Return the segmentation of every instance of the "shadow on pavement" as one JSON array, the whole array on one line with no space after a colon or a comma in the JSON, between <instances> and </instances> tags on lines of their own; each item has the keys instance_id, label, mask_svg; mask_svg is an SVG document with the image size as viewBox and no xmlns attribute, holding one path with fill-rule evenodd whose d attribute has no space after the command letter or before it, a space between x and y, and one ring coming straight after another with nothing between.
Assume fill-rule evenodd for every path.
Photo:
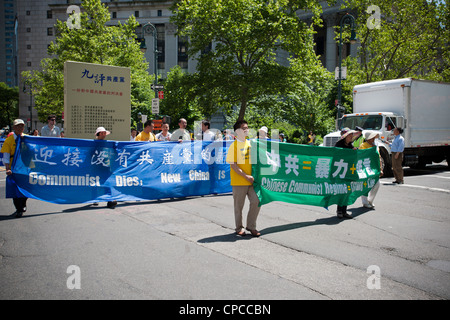
<instances>
[{"instance_id":1,"label":"shadow on pavement","mask_svg":"<svg viewBox=\"0 0 450 320\"><path fill-rule=\"evenodd\" d=\"M260 230L262 236L269 234L287 231L316 225L335 225L340 223L345 220L339 219L335 216L331 216L333 217L329 217L317 219L313 221L298 222L282 225L270 227Z\"/></svg>"},{"instance_id":2,"label":"shadow on pavement","mask_svg":"<svg viewBox=\"0 0 450 320\"><path fill-rule=\"evenodd\" d=\"M214 236L201 239L200 238L197 242L202 243L206 243L225 242L234 242L244 240L249 240L253 238L250 234L248 234L244 236L239 236L234 232L230 234L229 234Z\"/></svg>"},{"instance_id":3,"label":"shadow on pavement","mask_svg":"<svg viewBox=\"0 0 450 320\"><path fill-rule=\"evenodd\" d=\"M321 218L311 221L299 222L282 225L276 226L271 227L260 230L262 236L268 234L282 232L311 226L320 225L327 225L331 226L336 225L342 222L346 221L346 219L340 219L335 216L330 216L332 217ZM362 207L360 208L349 208L347 212L351 212L352 217L355 218L363 214L373 210L366 208Z\"/></svg>"}]
</instances>

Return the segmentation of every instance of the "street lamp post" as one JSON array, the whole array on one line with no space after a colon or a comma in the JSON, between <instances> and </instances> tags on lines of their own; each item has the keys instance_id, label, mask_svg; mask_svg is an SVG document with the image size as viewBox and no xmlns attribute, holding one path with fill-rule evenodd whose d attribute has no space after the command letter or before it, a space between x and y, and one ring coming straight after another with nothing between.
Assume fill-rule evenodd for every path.
<instances>
[{"instance_id":1,"label":"street lamp post","mask_svg":"<svg viewBox=\"0 0 450 320\"><path fill-rule=\"evenodd\" d=\"M348 13L342 17L340 21L340 29L339 52L339 59L338 82L338 92L337 113L337 117L339 121L340 115L340 111L342 107L341 103L342 87L341 81L342 75L342 69L341 71L342 65L342 44L343 46L342 37L342 33L343 25L348 24L351 26L351 34L350 41L351 45L356 43L355 20L355 18L350 14Z\"/></svg>"},{"instance_id":2,"label":"street lamp post","mask_svg":"<svg viewBox=\"0 0 450 320\"><path fill-rule=\"evenodd\" d=\"M159 97L158 96L158 88L157 90L158 76L157 70L158 64L158 60L157 39L157 31L156 27L152 24L148 22L142 27L142 35L143 39L140 45L140 48L143 53L145 53L147 49L145 41L145 34L147 33L151 33L153 34L154 42L154 65L155 79L154 84L155 98Z\"/></svg>"},{"instance_id":3,"label":"street lamp post","mask_svg":"<svg viewBox=\"0 0 450 320\"><path fill-rule=\"evenodd\" d=\"M26 85L29 85L30 103L29 107L28 105L28 110L30 113L30 119L29 117L30 124L28 128L28 132L31 133L32 127L32 102L33 98L32 87L32 83L27 81L25 81L23 85L23 92L26 93Z\"/></svg>"}]
</instances>

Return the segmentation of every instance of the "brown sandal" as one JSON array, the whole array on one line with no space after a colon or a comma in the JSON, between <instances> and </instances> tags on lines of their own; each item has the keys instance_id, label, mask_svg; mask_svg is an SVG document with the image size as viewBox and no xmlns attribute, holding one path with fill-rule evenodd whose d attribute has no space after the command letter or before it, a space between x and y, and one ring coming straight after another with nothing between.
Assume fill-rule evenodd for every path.
<instances>
[{"instance_id":1,"label":"brown sandal","mask_svg":"<svg viewBox=\"0 0 450 320\"><path fill-rule=\"evenodd\" d=\"M257 230L256 229L254 230L253 230L246 228L246 230L250 231L251 235L254 237L258 237L262 234Z\"/></svg>"}]
</instances>

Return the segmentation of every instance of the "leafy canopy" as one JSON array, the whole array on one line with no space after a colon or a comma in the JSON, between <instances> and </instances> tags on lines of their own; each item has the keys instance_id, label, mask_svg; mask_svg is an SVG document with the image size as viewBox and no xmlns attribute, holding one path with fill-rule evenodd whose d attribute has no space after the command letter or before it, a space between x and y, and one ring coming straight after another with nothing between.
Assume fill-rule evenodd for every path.
<instances>
[{"instance_id":1,"label":"leafy canopy","mask_svg":"<svg viewBox=\"0 0 450 320\"><path fill-rule=\"evenodd\" d=\"M0 82L0 129L9 125L11 129L12 128L11 124L13 120L18 117L18 106L19 94L18 87L9 87L5 82Z\"/></svg>"},{"instance_id":2,"label":"leafy canopy","mask_svg":"<svg viewBox=\"0 0 450 320\"><path fill-rule=\"evenodd\" d=\"M431 80L450 81L449 64L450 60L448 43L450 38L448 26L448 21L450 14L446 1L430 0L399 0L395 1L385 0L345 0L345 6L356 12L357 22L357 36L360 42L357 58L348 58L349 71L352 84L378 81L408 77L418 77Z\"/></svg>"},{"instance_id":3,"label":"leafy canopy","mask_svg":"<svg viewBox=\"0 0 450 320\"><path fill-rule=\"evenodd\" d=\"M297 14L298 10L311 10L314 22L318 22L322 6L315 0L200 0L195 1L179 0L173 7L174 16L172 20L178 27L179 35L189 36L189 52L191 56L199 53L196 80L197 95L205 97L204 102L210 102L213 96L218 108L229 107L240 103L239 119L243 120L248 102L256 98L263 92L270 94L278 94L289 89L288 77L289 67L281 65L276 61L276 52L282 49L299 57L308 57L307 51L312 49L305 45L312 33L312 27L299 20ZM209 112L215 111L209 105Z\"/></svg>"},{"instance_id":4,"label":"leafy canopy","mask_svg":"<svg viewBox=\"0 0 450 320\"><path fill-rule=\"evenodd\" d=\"M68 60L116 66L131 67L131 83L132 93L131 98L132 114L136 114L140 111L148 110L153 93L150 89L151 79L147 72L148 64L145 60L136 41L135 28L139 25L134 16L130 16L125 24L120 23L116 26L108 26L107 23L110 19L108 8L98 0L83 0L81 4L82 10L80 21L80 28L69 28L65 21L57 21L56 28L57 39L49 45L48 52L51 58L46 58L41 61L41 71L21 73L28 83L32 83L36 107L40 121L45 121L48 114L55 114L59 117L62 113L64 102L64 62Z\"/></svg>"}]
</instances>

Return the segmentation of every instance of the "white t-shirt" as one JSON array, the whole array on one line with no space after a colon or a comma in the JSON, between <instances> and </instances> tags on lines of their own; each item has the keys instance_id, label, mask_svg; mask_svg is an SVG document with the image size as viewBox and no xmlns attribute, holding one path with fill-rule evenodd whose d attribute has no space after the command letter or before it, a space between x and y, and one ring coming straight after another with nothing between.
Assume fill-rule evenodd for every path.
<instances>
[{"instance_id":1,"label":"white t-shirt","mask_svg":"<svg viewBox=\"0 0 450 320\"><path fill-rule=\"evenodd\" d=\"M171 133L169 132L168 131L166 136L163 135L163 132L159 132L161 133L156 134L156 139L159 141L171 141Z\"/></svg>"},{"instance_id":2,"label":"white t-shirt","mask_svg":"<svg viewBox=\"0 0 450 320\"><path fill-rule=\"evenodd\" d=\"M202 139L205 141L214 141L215 139L215 134L209 130L205 132L203 132Z\"/></svg>"}]
</instances>

